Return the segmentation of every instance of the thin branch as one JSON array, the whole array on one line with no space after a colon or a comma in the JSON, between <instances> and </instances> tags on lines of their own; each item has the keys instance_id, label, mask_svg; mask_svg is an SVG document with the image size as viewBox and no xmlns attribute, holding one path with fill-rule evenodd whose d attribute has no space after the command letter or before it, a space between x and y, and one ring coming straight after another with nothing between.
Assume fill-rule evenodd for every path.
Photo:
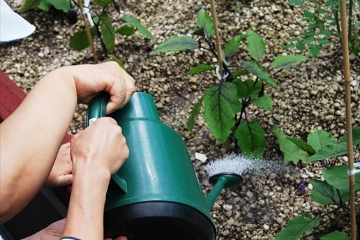
<instances>
[{"instance_id":1,"label":"thin branch","mask_svg":"<svg viewBox=\"0 0 360 240\"><path fill-rule=\"evenodd\" d=\"M224 72L223 69L223 63L221 49L221 44L219 32L218 27L218 23L216 11L215 4L215 0L210 0L211 6L212 15L214 23L215 35L216 39L216 43L217 55L219 67L220 76L223 77Z\"/></svg>"},{"instance_id":2,"label":"thin branch","mask_svg":"<svg viewBox=\"0 0 360 240\"><path fill-rule=\"evenodd\" d=\"M84 24L86 33L88 38L89 44L93 54L94 62L96 63L100 62L98 60L97 54L93 43L92 37L88 23L88 21L86 17L83 13L83 6L81 0L78 0L78 5L80 9Z\"/></svg>"}]
</instances>

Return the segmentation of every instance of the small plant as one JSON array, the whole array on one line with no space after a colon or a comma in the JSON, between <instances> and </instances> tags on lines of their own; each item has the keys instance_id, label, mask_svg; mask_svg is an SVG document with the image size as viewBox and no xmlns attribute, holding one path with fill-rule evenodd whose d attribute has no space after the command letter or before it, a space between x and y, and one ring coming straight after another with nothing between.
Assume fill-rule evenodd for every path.
<instances>
[{"instance_id":1,"label":"small plant","mask_svg":"<svg viewBox=\"0 0 360 240\"><path fill-rule=\"evenodd\" d=\"M266 147L265 133L257 120L250 120L247 114L247 110L250 105L254 104L266 110L272 108L272 100L265 90L267 85L272 88L279 89L273 78L262 66L262 62L265 52L265 45L262 37L250 29L246 34L235 36L225 44L224 49L221 53L222 61L216 66L205 63L199 64L188 71L189 74L195 74L210 71L215 71L218 79L218 83L210 87L194 106L187 123L187 127L190 132L193 128L197 117L201 110L202 105L204 105L204 111L203 116L215 138L222 143L235 139L237 145L245 155L256 157L261 157ZM181 36L175 34L157 46L156 52L163 52L200 49L208 51L217 58L219 58L217 51L219 44L214 45L213 40L216 31L213 20L205 10L201 9L198 14L197 19L197 29L190 29L189 34ZM282 55L276 57L271 65L271 69L276 69L277 73L283 69L295 66L308 59L301 55ZM243 60L240 66L234 66L230 64L230 61L240 49L246 51L240 48L243 41L246 45L246 50L251 57L252 61ZM237 67L234 71L229 69ZM219 71L222 67L224 72Z\"/></svg>"},{"instance_id":2,"label":"small plant","mask_svg":"<svg viewBox=\"0 0 360 240\"><path fill-rule=\"evenodd\" d=\"M339 1L329 0L324 1L306 0L289 0L287 4L299 6L303 5L307 2L316 5L315 10L311 10L305 9L303 21L308 22L307 31L303 32L302 36L293 38L291 39L289 44L283 48L287 49L295 47L298 51L303 51L308 45L311 56L317 58L324 45L329 44L332 36L336 36L341 43L341 36ZM354 18L352 13L356 6L354 1L350 0L348 4L349 8L348 29L348 39L350 51L356 55L360 52L360 22L353 22ZM359 4L357 8L360 8Z\"/></svg>"},{"instance_id":3,"label":"small plant","mask_svg":"<svg viewBox=\"0 0 360 240\"><path fill-rule=\"evenodd\" d=\"M305 142L300 139L288 137L282 134L279 128L275 126L273 130L278 140L285 161L297 163L301 160L306 163L318 161L326 168L322 172L323 180L310 179L309 182L313 187L311 194L311 199L322 205L334 205L337 207L332 210L324 213L320 216L313 218L310 213L303 214L289 221L286 227L278 233L276 239L287 240L294 240L299 238L306 232L310 232L321 220L324 216L332 214L340 210L350 213L350 209L346 203L350 197L349 185L348 164L339 165L338 157L347 154L347 140L346 135L341 138L339 142L331 136L331 134L322 130L318 130L308 135L307 142ZM323 240L345 240L350 238L344 233L336 231L326 235L321 238ZM353 128L353 146L360 144L360 128ZM355 175L355 191L360 191L360 175Z\"/></svg>"},{"instance_id":4,"label":"small plant","mask_svg":"<svg viewBox=\"0 0 360 240\"><path fill-rule=\"evenodd\" d=\"M138 30L143 35L151 40L155 40L155 38L141 23L137 18L127 15L122 16L122 20L129 24L123 26L118 29L114 28L111 18L106 11L110 5L113 5L117 12L120 13L120 9L115 0L94 0L93 2L101 9L100 14L96 14L95 11L87 6L82 5L81 0L77 1L72 1L66 0L62 1L52 0L25 0L25 1L20 11L24 12L37 7L42 9L48 11L51 6L68 14L68 16L70 23L75 24L77 20L77 12L74 8L75 5L79 8L80 12L86 13L90 24L89 28L85 14L83 18L85 25L85 30L80 30L75 33L70 40L70 44L71 48L77 51L81 51L91 46L94 55L94 59L98 59L97 58L92 42L97 39L100 43L105 57L107 57L109 52L113 52L115 48L115 38L116 34L128 36L132 35ZM95 17L91 17L91 14L95 14ZM89 1L87 3L88 6Z\"/></svg>"}]
</instances>

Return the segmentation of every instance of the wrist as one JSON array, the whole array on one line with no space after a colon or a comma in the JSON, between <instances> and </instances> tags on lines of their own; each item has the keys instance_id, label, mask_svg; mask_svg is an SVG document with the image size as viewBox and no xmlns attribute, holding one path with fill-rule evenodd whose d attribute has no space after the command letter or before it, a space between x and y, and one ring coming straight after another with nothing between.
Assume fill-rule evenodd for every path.
<instances>
[{"instance_id":1,"label":"wrist","mask_svg":"<svg viewBox=\"0 0 360 240\"><path fill-rule=\"evenodd\" d=\"M80 159L73 161L73 171L72 169L74 179L74 183L80 181L84 183L87 182L94 182L98 185L99 184L104 185L108 185L109 181L110 181L111 175L110 171L102 164L101 165L101 161L95 160L79 160Z\"/></svg>"},{"instance_id":2,"label":"wrist","mask_svg":"<svg viewBox=\"0 0 360 240\"><path fill-rule=\"evenodd\" d=\"M92 164L92 160L90 163L86 161L84 162L76 162L74 167L73 176L74 176L67 218L66 226L63 232L64 236L73 236L82 239L101 239L103 232L103 219L107 188L111 177L109 170L96 164Z\"/></svg>"}]
</instances>

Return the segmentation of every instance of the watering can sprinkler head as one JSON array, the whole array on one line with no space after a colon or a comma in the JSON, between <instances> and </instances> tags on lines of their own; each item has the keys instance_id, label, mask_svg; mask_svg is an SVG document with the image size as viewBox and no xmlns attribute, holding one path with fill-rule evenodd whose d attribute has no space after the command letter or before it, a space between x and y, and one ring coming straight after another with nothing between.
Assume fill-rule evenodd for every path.
<instances>
[{"instance_id":1,"label":"watering can sprinkler head","mask_svg":"<svg viewBox=\"0 0 360 240\"><path fill-rule=\"evenodd\" d=\"M209 176L209 182L214 185L212 189L206 198L207 206L211 209L220 193L225 188L229 188L237 186L242 183L243 179L241 175L245 168L244 163L240 161L232 155L212 162L205 166L205 170L206 170Z\"/></svg>"}]
</instances>

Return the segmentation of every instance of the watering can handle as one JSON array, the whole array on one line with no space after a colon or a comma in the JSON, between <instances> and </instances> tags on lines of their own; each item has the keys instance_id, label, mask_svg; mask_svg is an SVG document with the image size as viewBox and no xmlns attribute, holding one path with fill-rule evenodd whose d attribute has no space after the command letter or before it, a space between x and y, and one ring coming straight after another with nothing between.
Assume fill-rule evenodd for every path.
<instances>
[{"instance_id":1,"label":"watering can handle","mask_svg":"<svg viewBox=\"0 0 360 240\"><path fill-rule=\"evenodd\" d=\"M108 94L106 92L102 92L102 93L95 97L90 103L87 110L86 121L86 126L89 126L99 118L101 117L105 117L106 115L106 106L110 98ZM122 178L115 174L113 174L111 178L121 190L125 193L127 193L127 186L126 181Z\"/></svg>"}]
</instances>

